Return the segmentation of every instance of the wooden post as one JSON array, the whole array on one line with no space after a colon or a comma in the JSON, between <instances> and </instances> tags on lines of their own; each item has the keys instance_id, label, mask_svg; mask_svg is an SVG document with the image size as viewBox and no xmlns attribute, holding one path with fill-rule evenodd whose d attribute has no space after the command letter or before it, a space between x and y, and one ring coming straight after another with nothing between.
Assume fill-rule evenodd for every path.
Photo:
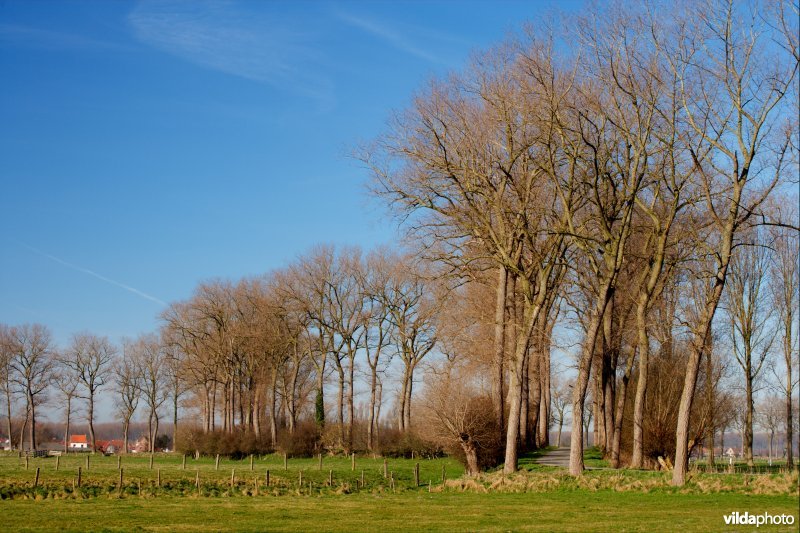
<instances>
[{"instance_id":1,"label":"wooden post","mask_svg":"<svg viewBox=\"0 0 800 533\"><path fill-rule=\"evenodd\" d=\"M259 492L258 493L259 487L259 480L257 476L255 476L254 481L254 496L258 496Z\"/></svg>"},{"instance_id":2,"label":"wooden post","mask_svg":"<svg viewBox=\"0 0 800 533\"><path fill-rule=\"evenodd\" d=\"M284 470L288 470L288 457L287 453L284 453Z\"/></svg>"},{"instance_id":3,"label":"wooden post","mask_svg":"<svg viewBox=\"0 0 800 533\"><path fill-rule=\"evenodd\" d=\"M216 454L215 461L215 470L218 470L219 468L219 454Z\"/></svg>"},{"instance_id":4,"label":"wooden post","mask_svg":"<svg viewBox=\"0 0 800 533\"><path fill-rule=\"evenodd\" d=\"M157 471L157 484L156 482L157 487L160 487L161 485L161 477L160 468L158 468Z\"/></svg>"},{"instance_id":5,"label":"wooden post","mask_svg":"<svg viewBox=\"0 0 800 533\"><path fill-rule=\"evenodd\" d=\"M59 470L60 456L56 456L55 470L57 471Z\"/></svg>"},{"instance_id":6,"label":"wooden post","mask_svg":"<svg viewBox=\"0 0 800 533\"><path fill-rule=\"evenodd\" d=\"M356 467L355 459L355 455L354 451L351 455L351 470L354 471L355 471Z\"/></svg>"},{"instance_id":7,"label":"wooden post","mask_svg":"<svg viewBox=\"0 0 800 533\"><path fill-rule=\"evenodd\" d=\"M123 469L121 468L120 467L119 472L118 495L122 493L123 483Z\"/></svg>"},{"instance_id":8,"label":"wooden post","mask_svg":"<svg viewBox=\"0 0 800 533\"><path fill-rule=\"evenodd\" d=\"M318 470L321 471L322 469L322 455L321 451L318 455Z\"/></svg>"},{"instance_id":9,"label":"wooden post","mask_svg":"<svg viewBox=\"0 0 800 533\"><path fill-rule=\"evenodd\" d=\"M250 454L250 471L253 471L254 467L254 458L253 454Z\"/></svg>"},{"instance_id":10,"label":"wooden post","mask_svg":"<svg viewBox=\"0 0 800 533\"><path fill-rule=\"evenodd\" d=\"M77 487L80 488L81 484L81 467L78 467L77 480Z\"/></svg>"},{"instance_id":11,"label":"wooden post","mask_svg":"<svg viewBox=\"0 0 800 533\"><path fill-rule=\"evenodd\" d=\"M445 465L442 465L442 470L441 479L442 483L444 483L446 479L446 476Z\"/></svg>"},{"instance_id":12,"label":"wooden post","mask_svg":"<svg viewBox=\"0 0 800 533\"><path fill-rule=\"evenodd\" d=\"M428 488L428 492L430 493L432 489L432 480L429 480Z\"/></svg>"},{"instance_id":13,"label":"wooden post","mask_svg":"<svg viewBox=\"0 0 800 533\"><path fill-rule=\"evenodd\" d=\"M329 487L332 487L333 485L333 477L332 470L329 470L329 474L328 483Z\"/></svg>"},{"instance_id":14,"label":"wooden post","mask_svg":"<svg viewBox=\"0 0 800 533\"><path fill-rule=\"evenodd\" d=\"M149 469L152 470L153 468L153 453L151 452L149 459Z\"/></svg>"},{"instance_id":15,"label":"wooden post","mask_svg":"<svg viewBox=\"0 0 800 533\"><path fill-rule=\"evenodd\" d=\"M36 469L34 484L34 488L38 486L39 479L40 473L40 469L38 466Z\"/></svg>"},{"instance_id":16,"label":"wooden post","mask_svg":"<svg viewBox=\"0 0 800 533\"><path fill-rule=\"evenodd\" d=\"M266 487L269 487L270 485L270 473L269 469L266 470L265 479Z\"/></svg>"},{"instance_id":17,"label":"wooden post","mask_svg":"<svg viewBox=\"0 0 800 533\"><path fill-rule=\"evenodd\" d=\"M302 474L302 470L300 470L299 473L299 488L302 488L303 478Z\"/></svg>"},{"instance_id":18,"label":"wooden post","mask_svg":"<svg viewBox=\"0 0 800 533\"><path fill-rule=\"evenodd\" d=\"M230 484L231 489L233 489L235 481L235 469L232 469Z\"/></svg>"},{"instance_id":19,"label":"wooden post","mask_svg":"<svg viewBox=\"0 0 800 533\"><path fill-rule=\"evenodd\" d=\"M29 466L29 458L26 454L25 459L25 469L28 470Z\"/></svg>"},{"instance_id":20,"label":"wooden post","mask_svg":"<svg viewBox=\"0 0 800 533\"><path fill-rule=\"evenodd\" d=\"M86 470L88 471L90 468L90 457L88 454L86 457Z\"/></svg>"},{"instance_id":21,"label":"wooden post","mask_svg":"<svg viewBox=\"0 0 800 533\"><path fill-rule=\"evenodd\" d=\"M121 470L121 456L118 455L117 467L119 471L120 468Z\"/></svg>"},{"instance_id":22,"label":"wooden post","mask_svg":"<svg viewBox=\"0 0 800 533\"><path fill-rule=\"evenodd\" d=\"M199 470L196 470L196 477L195 484L198 491L199 493L200 487L200 481Z\"/></svg>"},{"instance_id":23,"label":"wooden post","mask_svg":"<svg viewBox=\"0 0 800 533\"><path fill-rule=\"evenodd\" d=\"M414 474L415 486L419 488L419 463L416 463L414 469Z\"/></svg>"},{"instance_id":24,"label":"wooden post","mask_svg":"<svg viewBox=\"0 0 800 533\"><path fill-rule=\"evenodd\" d=\"M183 454L182 459L182 470L185 470L186 466L186 454Z\"/></svg>"},{"instance_id":25,"label":"wooden post","mask_svg":"<svg viewBox=\"0 0 800 533\"><path fill-rule=\"evenodd\" d=\"M387 478L388 476L388 462L386 458L384 458L383 471L384 478Z\"/></svg>"},{"instance_id":26,"label":"wooden post","mask_svg":"<svg viewBox=\"0 0 800 533\"><path fill-rule=\"evenodd\" d=\"M395 481L393 476L393 472L394 471L390 472L390 486L393 491L395 488Z\"/></svg>"},{"instance_id":27,"label":"wooden post","mask_svg":"<svg viewBox=\"0 0 800 533\"><path fill-rule=\"evenodd\" d=\"M362 468L361 473L361 477L360 481L361 485L361 488L363 488L365 484L364 477L364 471Z\"/></svg>"}]
</instances>

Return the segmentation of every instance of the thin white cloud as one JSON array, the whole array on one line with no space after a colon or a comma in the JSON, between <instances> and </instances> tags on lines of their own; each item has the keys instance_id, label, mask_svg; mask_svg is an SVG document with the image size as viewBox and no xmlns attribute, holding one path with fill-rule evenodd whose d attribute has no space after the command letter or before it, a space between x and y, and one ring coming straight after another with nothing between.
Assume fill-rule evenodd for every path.
<instances>
[{"instance_id":1,"label":"thin white cloud","mask_svg":"<svg viewBox=\"0 0 800 533\"><path fill-rule=\"evenodd\" d=\"M167 306L166 302L135 288L97 273L89 269L70 263L52 255L39 250L28 245L23 245L29 250L41 256L51 260L69 268L96 278L109 284L116 286L143 298L163 306Z\"/></svg>"},{"instance_id":2,"label":"thin white cloud","mask_svg":"<svg viewBox=\"0 0 800 533\"><path fill-rule=\"evenodd\" d=\"M417 57L433 63L441 63L441 60L436 56L413 42L412 38L404 35L395 30L373 20L343 12L339 12L335 15L344 22L378 37L397 49Z\"/></svg>"},{"instance_id":3,"label":"thin white cloud","mask_svg":"<svg viewBox=\"0 0 800 533\"><path fill-rule=\"evenodd\" d=\"M117 43L95 39L84 35L54 31L25 25L0 24L0 42L29 47L38 47L50 49L86 49L131 50L127 46Z\"/></svg>"},{"instance_id":4,"label":"thin white cloud","mask_svg":"<svg viewBox=\"0 0 800 533\"><path fill-rule=\"evenodd\" d=\"M297 92L316 99L326 101L332 100L332 82L319 72L321 63L318 53L311 44L312 35L292 30L287 24L260 15L255 15L239 11L232 4L215 2L198 2L149 1L140 3L127 17L137 39L146 44L200 66L254 81Z\"/></svg>"}]
</instances>

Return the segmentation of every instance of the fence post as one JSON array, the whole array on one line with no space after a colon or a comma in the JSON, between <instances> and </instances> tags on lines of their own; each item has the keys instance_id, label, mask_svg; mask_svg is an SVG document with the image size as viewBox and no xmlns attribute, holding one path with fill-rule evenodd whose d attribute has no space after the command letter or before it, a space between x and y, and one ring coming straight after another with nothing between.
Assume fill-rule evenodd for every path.
<instances>
[{"instance_id":1,"label":"fence post","mask_svg":"<svg viewBox=\"0 0 800 533\"><path fill-rule=\"evenodd\" d=\"M153 468L153 453L151 452L149 459L149 469L152 470Z\"/></svg>"},{"instance_id":2,"label":"fence post","mask_svg":"<svg viewBox=\"0 0 800 533\"><path fill-rule=\"evenodd\" d=\"M266 487L269 487L270 483L270 473L269 469L266 470L265 479Z\"/></svg>"},{"instance_id":3,"label":"fence post","mask_svg":"<svg viewBox=\"0 0 800 533\"><path fill-rule=\"evenodd\" d=\"M351 457L351 470L354 471L355 471L356 467L355 456L355 452L352 452Z\"/></svg>"},{"instance_id":4,"label":"fence post","mask_svg":"<svg viewBox=\"0 0 800 533\"><path fill-rule=\"evenodd\" d=\"M118 495L121 495L123 486L123 470L121 467L119 470L119 476L118 491Z\"/></svg>"},{"instance_id":5,"label":"fence post","mask_svg":"<svg viewBox=\"0 0 800 533\"><path fill-rule=\"evenodd\" d=\"M200 481L199 470L200 469L196 470L196 477L195 484L199 494L200 488Z\"/></svg>"},{"instance_id":6,"label":"fence post","mask_svg":"<svg viewBox=\"0 0 800 533\"><path fill-rule=\"evenodd\" d=\"M288 470L288 455L285 451L284 454L284 470Z\"/></svg>"},{"instance_id":7,"label":"fence post","mask_svg":"<svg viewBox=\"0 0 800 533\"><path fill-rule=\"evenodd\" d=\"M322 461L323 463L322 456L322 452L318 453L318 470L321 471L322 469Z\"/></svg>"},{"instance_id":8,"label":"fence post","mask_svg":"<svg viewBox=\"0 0 800 533\"><path fill-rule=\"evenodd\" d=\"M117 467L119 471L120 468L121 470L121 456L118 455Z\"/></svg>"},{"instance_id":9,"label":"fence post","mask_svg":"<svg viewBox=\"0 0 800 533\"><path fill-rule=\"evenodd\" d=\"M442 465L442 471L441 478L443 485L446 480L446 474L445 465Z\"/></svg>"},{"instance_id":10,"label":"fence post","mask_svg":"<svg viewBox=\"0 0 800 533\"><path fill-rule=\"evenodd\" d=\"M361 484L361 488L364 488L365 483L364 480L364 471L362 468L361 473L361 478L360 480Z\"/></svg>"},{"instance_id":11,"label":"fence post","mask_svg":"<svg viewBox=\"0 0 800 533\"><path fill-rule=\"evenodd\" d=\"M393 476L393 472L394 471L390 472L390 486L393 491L394 491L395 487L395 481Z\"/></svg>"},{"instance_id":12,"label":"fence post","mask_svg":"<svg viewBox=\"0 0 800 533\"><path fill-rule=\"evenodd\" d=\"M332 488L333 484L333 477L332 470L329 470L329 474L328 483L331 488Z\"/></svg>"},{"instance_id":13,"label":"fence post","mask_svg":"<svg viewBox=\"0 0 800 533\"><path fill-rule=\"evenodd\" d=\"M40 473L40 469L38 466L36 469L34 484L34 488L38 486L39 479Z\"/></svg>"},{"instance_id":14,"label":"fence post","mask_svg":"<svg viewBox=\"0 0 800 533\"><path fill-rule=\"evenodd\" d=\"M302 470L300 470L299 473L299 486L300 490L302 488L303 478L302 474Z\"/></svg>"},{"instance_id":15,"label":"fence post","mask_svg":"<svg viewBox=\"0 0 800 533\"><path fill-rule=\"evenodd\" d=\"M186 454L183 454L182 459L182 470L185 470L186 466Z\"/></svg>"},{"instance_id":16,"label":"fence post","mask_svg":"<svg viewBox=\"0 0 800 533\"><path fill-rule=\"evenodd\" d=\"M230 485L231 489L233 489L235 481L235 469L236 468L232 469Z\"/></svg>"},{"instance_id":17,"label":"fence post","mask_svg":"<svg viewBox=\"0 0 800 533\"><path fill-rule=\"evenodd\" d=\"M157 487L160 487L161 485L161 477L160 468L158 468L157 471Z\"/></svg>"},{"instance_id":18,"label":"fence post","mask_svg":"<svg viewBox=\"0 0 800 533\"><path fill-rule=\"evenodd\" d=\"M215 461L215 470L218 470L219 468L219 454L216 454Z\"/></svg>"},{"instance_id":19,"label":"fence post","mask_svg":"<svg viewBox=\"0 0 800 533\"><path fill-rule=\"evenodd\" d=\"M254 467L254 458L253 454L250 454L250 471L253 471Z\"/></svg>"},{"instance_id":20,"label":"fence post","mask_svg":"<svg viewBox=\"0 0 800 533\"><path fill-rule=\"evenodd\" d=\"M415 486L419 488L419 463L416 463L414 468L414 472Z\"/></svg>"},{"instance_id":21,"label":"fence post","mask_svg":"<svg viewBox=\"0 0 800 533\"><path fill-rule=\"evenodd\" d=\"M56 456L55 470L57 471L59 470L60 456Z\"/></svg>"},{"instance_id":22,"label":"fence post","mask_svg":"<svg viewBox=\"0 0 800 533\"><path fill-rule=\"evenodd\" d=\"M28 470L29 468L29 458L26 454L25 459L25 469Z\"/></svg>"},{"instance_id":23,"label":"fence post","mask_svg":"<svg viewBox=\"0 0 800 533\"><path fill-rule=\"evenodd\" d=\"M77 487L80 488L81 484L81 467L78 467L77 480Z\"/></svg>"},{"instance_id":24,"label":"fence post","mask_svg":"<svg viewBox=\"0 0 800 533\"><path fill-rule=\"evenodd\" d=\"M388 462L386 458L384 458L383 471L383 473L385 480L388 476Z\"/></svg>"},{"instance_id":25,"label":"fence post","mask_svg":"<svg viewBox=\"0 0 800 533\"><path fill-rule=\"evenodd\" d=\"M87 455L86 458L86 470L88 471L90 468L90 455Z\"/></svg>"}]
</instances>

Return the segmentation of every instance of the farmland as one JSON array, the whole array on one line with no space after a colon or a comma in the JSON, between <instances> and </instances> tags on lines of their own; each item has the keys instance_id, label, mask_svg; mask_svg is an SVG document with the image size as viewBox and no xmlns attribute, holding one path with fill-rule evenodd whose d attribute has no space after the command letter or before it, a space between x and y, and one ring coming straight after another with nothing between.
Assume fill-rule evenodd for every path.
<instances>
[{"instance_id":1,"label":"farmland","mask_svg":"<svg viewBox=\"0 0 800 533\"><path fill-rule=\"evenodd\" d=\"M5 527L15 531L220 531L256 531L449 530L602 531L615 530L638 531L716 530L723 527L723 515L734 511L798 515L797 473L765 476L694 474L684 488L671 487L667 474L658 472L597 470L576 479L557 469L522 461L523 471L518 474L486 473L475 479L463 477L463 467L451 459L386 459L388 476L384 478L384 458L356 457L354 471L352 458L332 457L314 458L289 458L284 468L284 456L254 457L251 471L249 456L241 460L207 457L196 460L172 454L155 454L151 470L149 455L122 457L123 487L119 489L118 457L91 456L86 470L86 454L60 457L57 471L55 458L30 458L26 469L24 459L12 454L0 457L0 509ZM81 486L72 488L81 467ZM418 463L420 486L416 486L414 470ZM36 468L40 471L38 486L34 487Z\"/></svg>"}]
</instances>

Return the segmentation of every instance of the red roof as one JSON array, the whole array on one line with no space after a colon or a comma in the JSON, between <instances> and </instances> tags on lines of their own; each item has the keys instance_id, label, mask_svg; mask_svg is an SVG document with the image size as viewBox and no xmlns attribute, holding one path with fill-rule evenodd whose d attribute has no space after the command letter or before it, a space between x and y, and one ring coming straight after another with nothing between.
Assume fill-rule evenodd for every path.
<instances>
[{"instance_id":1,"label":"red roof","mask_svg":"<svg viewBox=\"0 0 800 533\"><path fill-rule=\"evenodd\" d=\"M72 435L70 438L70 443L84 443L84 444L88 443L86 435L82 435Z\"/></svg>"}]
</instances>

